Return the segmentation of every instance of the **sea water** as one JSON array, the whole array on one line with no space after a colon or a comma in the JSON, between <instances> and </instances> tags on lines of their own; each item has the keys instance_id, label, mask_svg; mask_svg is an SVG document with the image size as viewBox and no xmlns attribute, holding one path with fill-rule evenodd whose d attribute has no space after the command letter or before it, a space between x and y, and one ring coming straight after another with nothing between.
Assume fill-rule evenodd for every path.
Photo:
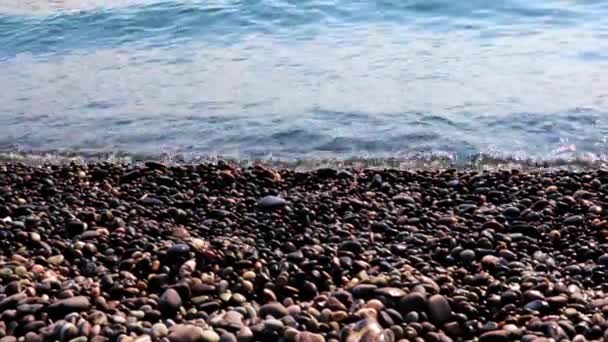
<instances>
[{"instance_id":1,"label":"sea water","mask_svg":"<svg viewBox=\"0 0 608 342\"><path fill-rule=\"evenodd\" d=\"M483 155L498 159L535 160L575 159L604 160L608 142L608 2L597 0L293 0L4 0L0 7L0 152L55 153L125 153L157 155L213 156L223 155L241 158L395 158L440 155L457 161Z\"/></svg>"}]
</instances>

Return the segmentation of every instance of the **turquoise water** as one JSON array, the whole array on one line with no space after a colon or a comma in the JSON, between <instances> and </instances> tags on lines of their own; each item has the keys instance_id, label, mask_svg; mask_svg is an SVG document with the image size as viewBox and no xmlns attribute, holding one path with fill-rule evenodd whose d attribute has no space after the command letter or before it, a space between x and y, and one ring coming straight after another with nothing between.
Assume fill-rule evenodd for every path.
<instances>
[{"instance_id":1,"label":"turquoise water","mask_svg":"<svg viewBox=\"0 0 608 342\"><path fill-rule=\"evenodd\" d=\"M361 0L357 1L269 0L213 1L93 0L5 0L0 5L0 151L103 153L117 152L195 156L222 155L245 158L256 157L306 158L367 156L411 158L422 155L444 155L461 160L482 154L498 158L569 159L604 160L608 139L608 2L592 0L530 1Z\"/></svg>"}]
</instances>

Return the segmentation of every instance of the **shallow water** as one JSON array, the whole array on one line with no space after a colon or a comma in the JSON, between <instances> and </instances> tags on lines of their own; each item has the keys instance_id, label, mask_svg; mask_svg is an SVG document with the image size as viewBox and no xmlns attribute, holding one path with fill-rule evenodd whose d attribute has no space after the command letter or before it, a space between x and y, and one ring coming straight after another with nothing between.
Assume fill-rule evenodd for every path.
<instances>
[{"instance_id":1,"label":"shallow water","mask_svg":"<svg viewBox=\"0 0 608 342\"><path fill-rule=\"evenodd\" d=\"M504 160L605 160L608 140L608 3L601 1L504 1L388 0L373 1L279 0L204 1L96 0L10 0L0 3L0 139L1 151L102 153L117 152L195 156L224 155L241 158L348 158L354 156L409 159L422 155L440 155L452 160L470 159L480 154Z\"/></svg>"}]
</instances>

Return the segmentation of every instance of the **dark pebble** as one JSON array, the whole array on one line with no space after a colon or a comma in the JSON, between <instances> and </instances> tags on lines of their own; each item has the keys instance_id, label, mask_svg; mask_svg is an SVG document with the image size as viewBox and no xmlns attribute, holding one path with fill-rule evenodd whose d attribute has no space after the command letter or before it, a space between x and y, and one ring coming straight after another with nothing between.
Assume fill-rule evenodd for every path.
<instances>
[{"instance_id":1,"label":"dark pebble","mask_svg":"<svg viewBox=\"0 0 608 342\"><path fill-rule=\"evenodd\" d=\"M262 209L270 210L277 209L284 207L287 205L287 201L284 199L280 197L274 196L269 195L264 197L258 201L258 206Z\"/></svg>"}]
</instances>

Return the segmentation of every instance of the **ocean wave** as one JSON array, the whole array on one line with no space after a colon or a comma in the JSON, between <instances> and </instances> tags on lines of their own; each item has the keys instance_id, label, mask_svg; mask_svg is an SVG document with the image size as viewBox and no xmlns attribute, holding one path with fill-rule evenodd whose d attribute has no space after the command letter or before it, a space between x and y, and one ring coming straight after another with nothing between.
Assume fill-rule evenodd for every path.
<instances>
[{"instance_id":1,"label":"ocean wave","mask_svg":"<svg viewBox=\"0 0 608 342\"><path fill-rule=\"evenodd\" d=\"M255 33L290 37L299 30L304 37L315 32L319 26L326 27L330 26L341 27L373 22L416 25L420 28L453 29L463 29L461 20L466 20L468 25L509 26L521 24L540 27L546 24L555 26L571 24L570 18L577 23L597 16L597 2L579 2L567 5L559 1L547 1L538 3L513 0L489 1L416 0L402 1L359 1L355 2L342 0L331 2L316 0L293 1L289 0L177 1L131 1L120 2L111 1L106 4L98 1L77 3L65 1L49 5L44 1L29 1L30 5L0 6L0 44L4 58L24 53L38 54L61 53L76 49L105 48L136 44L159 46L178 43L184 40L199 38L229 44Z\"/></svg>"}]
</instances>

